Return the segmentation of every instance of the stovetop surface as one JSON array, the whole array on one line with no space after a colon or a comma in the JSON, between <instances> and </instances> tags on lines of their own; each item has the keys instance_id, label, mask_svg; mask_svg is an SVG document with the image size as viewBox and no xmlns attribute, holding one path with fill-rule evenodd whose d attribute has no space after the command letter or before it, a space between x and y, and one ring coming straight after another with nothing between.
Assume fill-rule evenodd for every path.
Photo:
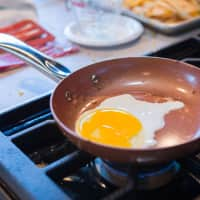
<instances>
[{"instance_id":1,"label":"stovetop surface","mask_svg":"<svg viewBox=\"0 0 200 200\"><path fill-rule=\"evenodd\" d=\"M179 174L167 185L154 190L144 191L136 191L130 183L121 188L112 185L99 176L94 167L94 162L96 158L86 153L79 150L63 136L52 117L49 107L49 102L50 94L28 103L0 115L0 145L1 149L0 154L0 199L42 200L46 199L50 200L75 199L73 200L86 199L155 199L153 200L162 199L180 199L195 200L200 199L200 154L192 156L183 160L176 161L182 166ZM171 46L157 52L152 53L151 56L171 58L181 60L200 67L200 35L195 37L190 38L183 42Z\"/></svg>"}]
</instances>

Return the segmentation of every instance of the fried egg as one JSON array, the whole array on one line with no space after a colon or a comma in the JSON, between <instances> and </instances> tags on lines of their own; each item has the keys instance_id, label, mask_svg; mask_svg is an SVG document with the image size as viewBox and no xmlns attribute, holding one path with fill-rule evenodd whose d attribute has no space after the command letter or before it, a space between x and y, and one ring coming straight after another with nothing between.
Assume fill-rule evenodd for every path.
<instances>
[{"instance_id":1,"label":"fried egg","mask_svg":"<svg viewBox=\"0 0 200 200\"><path fill-rule=\"evenodd\" d=\"M76 122L76 132L82 137L93 142L100 143L106 145L124 148L146 148L152 146L156 144L155 133L159 130L163 128L165 124L164 117L166 114L173 110L180 109L184 107L184 103L179 101L169 101L161 103L152 103L135 99L132 95L126 94L121 95L108 98L101 102L101 104L95 108L82 113Z\"/></svg>"}]
</instances>

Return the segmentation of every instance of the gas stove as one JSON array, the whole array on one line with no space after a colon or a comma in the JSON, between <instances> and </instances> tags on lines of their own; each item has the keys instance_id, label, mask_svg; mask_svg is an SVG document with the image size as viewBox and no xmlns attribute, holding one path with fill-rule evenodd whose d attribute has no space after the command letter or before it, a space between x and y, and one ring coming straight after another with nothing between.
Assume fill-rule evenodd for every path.
<instances>
[{"instance_id":1,"label":"gas stove","mask_svg":"<svg viewBox=\"0 0 200 200\"><path fill-rule=\"evenodd\" d=\"M70 199L77 200L85 199L89 200L98 199L110 200L119 199L146 199L163 200L174 199L195 200L200 199L200 153L183 159L174 161L158 167L149 169L140 169L136 166L132 166L104 161L78 149L63 136L52 117L49 106L50 94L20 106L0 115L0 149L0 199L4 200L61 200ZM168 47L157 52L153 52L150 56L171 58L183 61L200 67L200 34L186 40Z\"/></svg>"}]
</instances>

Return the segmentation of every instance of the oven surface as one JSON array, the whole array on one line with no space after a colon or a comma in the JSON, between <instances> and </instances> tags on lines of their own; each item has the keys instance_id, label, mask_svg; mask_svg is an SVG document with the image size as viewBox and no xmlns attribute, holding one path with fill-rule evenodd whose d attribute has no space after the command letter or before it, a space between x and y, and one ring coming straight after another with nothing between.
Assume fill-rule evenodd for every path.
<instances>
[{"instance_id":1,"label":"oven surface","mask_svg":"<svg viewBox=\"0 0 200 200\"><path fill-rule=\"evenodd\" d=\"M119 178L114 167L110 164L105 162L99 161L99 159L79 150L63 136L52 117L49 107L49 102L50 94L16 108L8 111L0 115L0 145L1 149L0 154L0 199L17 200L17 199L26 200L42 200L46 199L51 200L74 199L72 200L87 199L155 199L153 200L161 199L165 200L172 199L200 199L200 153L184 159L175 161L172 170L175 176L162 185L163 178L155 179L156 185L154 189L150 187L154 184L150 180L152 173L139 173L139 176L137 170L132 173L128 173L127 183L121 184L121 178L119 184L108 176L108 172L102 166L105 164L110 176L115 173L115 177ZM200 34L184 41L168 47L157 52L152 53L151 56L165 57L184 61L200 68ZM148 177L148 187L140 189L138 181L140 175L140 183ZM162 167L158 171L163 173L170 165Z\"/></svg>"}]
</instances>

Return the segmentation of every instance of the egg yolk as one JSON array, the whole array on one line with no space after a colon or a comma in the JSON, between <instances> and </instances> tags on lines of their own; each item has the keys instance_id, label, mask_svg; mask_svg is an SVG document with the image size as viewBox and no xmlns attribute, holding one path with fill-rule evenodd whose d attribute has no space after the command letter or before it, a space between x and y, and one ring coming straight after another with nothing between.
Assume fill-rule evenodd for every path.
<instances>
[{"instance_id":1,"label":"egg yolk","mask_svg":"<svg viewBox=\"0 0 200 200\"><path fill-rule=\"evenodd\" d=\"M127 112L121 110L111 109L97 109L99 110L94 110L88 113L87 112L86 118L84 115L79 121L78 127L77 130L81 136L91 141L107 145L110 145L118 147L122 147L127 148L132 147L131 143L131 139L139 133L142 128L142 125L138 119L132 115Z\"/></svg>"}]
</instances>

